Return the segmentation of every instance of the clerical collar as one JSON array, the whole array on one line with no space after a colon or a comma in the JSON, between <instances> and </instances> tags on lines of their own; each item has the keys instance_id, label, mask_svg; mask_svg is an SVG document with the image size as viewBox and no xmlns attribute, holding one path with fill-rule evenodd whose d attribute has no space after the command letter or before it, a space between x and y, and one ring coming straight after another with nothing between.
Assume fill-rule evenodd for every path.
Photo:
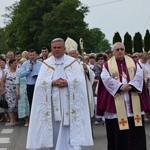
<instances>
[{"instance_id":1,"label":"clerical collar","mask_svg":"<svg viewBox=\"0 0 150 150\"><path fill-rule=\"evenodd\" d=\"M116 59L116 61L124 61L125 59L126 58L122 58L120 59Z\"/></svg>"},{"instance_id":2,"label":"clerical collar","mask_svg":"<svg viewBox=\"0 0 150 150\"><path fill-rule=\"evenodd\" d=\"M56 58L55 56L55 65L63 65L64 63L64 56L63 56L59 58Z\"/></svg>"}]
</instances>

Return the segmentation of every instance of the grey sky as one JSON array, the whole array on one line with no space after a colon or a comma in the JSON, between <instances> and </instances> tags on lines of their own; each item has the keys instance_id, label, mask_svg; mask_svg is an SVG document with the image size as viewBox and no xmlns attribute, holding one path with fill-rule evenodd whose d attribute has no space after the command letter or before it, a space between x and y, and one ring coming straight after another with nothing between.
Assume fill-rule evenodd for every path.
<instances>
[{"instance_id":1,"label":"grey sky","mask_svg":"<svg viewBox=\"0 0 150 150\"><path fill-rule=\"evenodd\" d=\"M100 28L102 32L106 35L106 37L110 42L111 44L114 33L118 31L122 37L122 39L124 35L127 31L132 37L137 32L139 32L144 36L147 28L148 29L150 30L150 0L80 0L82 3L90 7L90 11L84 20L89 24L89 28ZM5 7L11 5L16 0L0 0L0 15L5 13ZM4 26L2 22L4 20L1 16L0 21L0 26Z\"/></svg>"}]
</instances>

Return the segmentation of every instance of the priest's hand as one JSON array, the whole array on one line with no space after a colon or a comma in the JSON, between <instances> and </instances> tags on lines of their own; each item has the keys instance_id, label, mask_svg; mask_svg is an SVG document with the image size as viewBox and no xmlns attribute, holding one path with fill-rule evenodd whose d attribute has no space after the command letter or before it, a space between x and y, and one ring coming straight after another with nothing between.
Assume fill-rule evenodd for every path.
<instances>
[{"instance_id":1,"label":"priest's hand","mask_svg":"<svg viewBox=\"0 0 150 150\"><path fill-rule=\"evenodd\" d=\"M54 86L59 87L60 83L60 79L56 79L52 81L52 86Z\"/></svg>"},{"instance_id":2,"label":"priest's hand","mask_svg":"<svg viewBox=\"0 0 150 150\"><path fill-rule=\"evenodd\" d=\"M60 88L67 87L68 85L67 80L65 79L59 78L61 79L57 79L52 81L52 85Z\"/></svg>"},{"instance_id":3,"label":"priest's hand","mask_svg":"<svg viewBox=\"0 0 150 150\"><path fill-rule=\"evenodd\" d=\"M69 86L68 85L67 80L65 79L60 78L59 80L60 82L60 86L59 87L61 88Z\"/></svg>"},{"instance_id":4,"label":"priest's hand","mask_svg":"<svg viewBox=\"0 0 150 150\"><path fill-rule=\"evenodd\" d=\"M131 85L127 84L123 84L120 89L121 91L126 92L127 92L132 89Z\"/></svg>"}]
</instances>

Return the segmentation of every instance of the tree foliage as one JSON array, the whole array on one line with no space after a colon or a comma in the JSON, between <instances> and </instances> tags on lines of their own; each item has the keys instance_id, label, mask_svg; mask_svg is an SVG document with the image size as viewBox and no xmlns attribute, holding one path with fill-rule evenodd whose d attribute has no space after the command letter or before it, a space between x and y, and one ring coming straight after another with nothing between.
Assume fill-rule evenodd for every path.
<instances>
[{"instance_id":1,"label":"tree foliage","mask_svg":"<svg viewBox=\"0 0 150 150\"><path fill-rule=\"evenodd\" d=\"M42 21L43 15L47 13L52 10L54 4L58 4L62 1L58 0L55 0L55 2L47 0L20 0L19 4L15 6L11 14L11 22L6 26L6 30L8 37L8 46L13 48L20 47L21 49L25 49L36 48L38 47L37 43L39 42L39 36L43 30L43 23Z\"/></svg>"},{"instance_id":2,"label":"tree foliage","mask_svg":"<svg viewBox=\"0 0 150 150\"><path fill-rule=\"evenodd\" d=\"M132 54L132 39L131 35L127 32L126 33L124 36L124 44L126 49L126 53Z\"/></svg>"},{"instance_id":3,"label":"tree foliage","mask_svg":"<svg viewBox=\"0 0 150 150\"><path fill-rule=\"evenodd\" d=\"M121 36L120 36L119 32L116 32L114 35L113 40L113 44L117 42L122 42Z\"/></svg>"},{"instance_id":4,"label":"tree foliage","mask_svg":"<svg viewBox=\"0 0 150 150\"><path fill-rule=\"evenodd\" d=\"M81 36L85 42L84 46L86 47L87 52L93 51L96 52L110 48L110 45L107 39L105 39L105 35L98 29L88 29L88 24L84 20L85 16L88 12L88 7L83 6L79 0L46 0L20 0L20 2L8 8L11 14L4 16L9 19L5 28L6 33L7 37L7 44L11 49L15 49L28 50L32 48L39 50L43 45L48 45L52 39L57 37L61 37L65 40L68 36L78 42Z\"/></svg>"},{"instance_id":5,"label":"tree foliage","mask_svg":"<svg viewBox=\"0 0 150 150\"><path fill-rule=\"evenodd\" d=\"M146 30L146 32L144 38L144 50L148 52L150 49L150 35L149 30Z\"/></svg>"},{"instance_id":6,"label":"tree foliage","mask_svg":"<svg viewBox=\"0 0 150 150\"><path fill-rule=\"evenodd\" d=\"M0 53L6 53L8 49L8 47L6 43L7 42L6 33L4 29L5 28L0 28Z\"/></svg>"},{"instance_id":7,"label":"tree foliage","mask_svg":"<svg viewBox=\"0 0 150 150\"><path fill-rule=\"evenodd\" d=\"M136 34L135 32L133 44L134 52L142 52L143 51L143 47L142 36L138 31Z\"/></svg>"},{"instance_id":8,"label":"tree foliage","mask_svg":"<svg viewBox=\"0 0 150 150\"><path fill-rule=\"evenodd\" d=\"M94 28L92 29L88 29L85 34L84 36L85 42L85 49L87 53L96 53L103 52L108 49L110 49L110 45L108 40L104 38L106 37L105 36L99 28Z\"/></svg>"},{"instance_id":9,"label":"tree foliage","mask_svg":"<svg viewBox=\"0 0 150 150\"><path fill-rule=\"evenodd\" d=\"M76 41L79 41L80 37L82 37L85 31L86 31L87 25L84 21L84 18L87 12L88 12L88 8L87 7L83 7L79 1L77 0L64 0L60 5L56 5L51 12L48 13L43 16L43 19L44 29L42 33L39 38L41 43L38 44L44 43L46 44L54 38L59 37L63 37L61 38L65 39L68 37L72 38Z\"/></svg>"}]
</instances>

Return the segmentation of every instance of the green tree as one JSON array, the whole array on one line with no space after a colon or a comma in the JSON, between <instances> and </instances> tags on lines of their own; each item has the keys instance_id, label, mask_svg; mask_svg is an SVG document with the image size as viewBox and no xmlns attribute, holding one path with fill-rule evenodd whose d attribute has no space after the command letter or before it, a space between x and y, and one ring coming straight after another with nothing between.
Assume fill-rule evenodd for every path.
<instances>
[{"instance_id":1,"label":"green tree","mask_svg":"<svg viewBox=\"0 0 150 150\"><path fill-rule=\"evenodd\" d=\"M150 35L149 30L146 30L146 32L144 38L144 50L148 52L150 49Z\"/></svg>"},{"instance_id":2,"label":"green tree","mask_svg":"<svg viewBox=\"0 0 150 150\"><path fill-rule=\"evenodd\" d=\"M127 32L126 33L124 36L124 44L126 49L126 53L132 54L132 39L131 35Z\"/></svg>"},{"instance_id":3,"label":"green tree","mask_svg":"<svg viewBox=\"0 0 150 150\"><path fill-rule=\"evenodd\" d=\"M7 36L8 38L7 43L9 47L14 48L19 47L22 49L38 48L39 36L44 29L43 24L43 17L44 15L52 10L55 4L57 5L58 4L62 1L58 0L52 1L46 0L20 0L20 2L12 8L12 11L10 15L10 20L7 25L6 28Z\"/></svg>"},{"instance_id":4,"label":"green tree","mask_svg":"<svg viewBox=\"0 0 150 150\"><path fill-rule=\"evenodd\" d=\"M21 48L21 50L27 50L33 48L39 49L42 45L48 45L52 39L57 37L61 37L65 40L68 37L72 38L79 43L79 39L82 37L85 43L84 45L87 52L91 52L91 51L95 52L104 51L110 48L110 45L107 39L105 39L105 35L98 29L88 29L88 24L84 20L85 16L88 12L88 7L83 6L79 0L55 0L51 1L47 0L20 0L20 2L12 7L10 8L12 14L8 15L10 21L8 21L6 28L7 38L8 36L7 43L10 47L15 49L17 48Z\"/></svg>"},{"instance_id":5,"label":"green tree","mask_svg":"<svg viewBox=\"0 0 150 150\"><path fill-rule=\"evenodd\" d=\"M113 44L117 42L122 42L121 36L120 36L119 32L116 32L114 35L113 40Z\"/></svg>"},{"instance_id":6,"label":"green tree","mask_svg":"<svg viewBox=\"0 0 150 150\"><path fill-rule=\"evenodd\" d=\"M4 28L0 28L0 54L5 53L7 52L8 48L6 42L7 38L6 37L6 33Z\"/></svg>"},{"instance_id":7,"label":"green tree","mask_svg":"<svg viewBox=\"0 0 150 150\"><path fill-rule=\"evenodd\" d=\"M12 5L13 6L7 7L5 8L7 12L10 12L8 13L3 15L3 18L4 16L6 21L5 24L6 22L6 27L4 28L7 40L6 38L6 44L10 50L10 47L12 51L14 51L16 47L14 46L16 43L16 28L17 26L12 19L13 18L15 14L14 10L18 8L17 7L18 3L17 2Z\"/></svg>"},{"instance_id":8,"label":"green tree","mask_svg":"<svg viewBox=\"0 0 150 150\"><path fill-rule=\"evenodd\" d=\"M133 43L134 52L142 52L143 51L143 47L142 36L138 31L137 33L135 33L133 40L134 38Z\"/></svg>"},{"instance_id":9,"label":"green tree","mask_svg":"<svg viewBox=\"0 0 150 150\"><path fill-rule=\"evenodd\" d=\"M77 0L64 0L60 5L56 5L51 12L48 13L44 15L43 20L44 25L44 29L42 33L39 38L41 43L38 44L44 43L45 44L49 43L52 39L57 37L61 37L64 39L66 39L68 37L72 38L76 41L79 41L80 38L83 37L84 32L85 32L88 25L84 22L84 18L88 11L88 9L87 7L83 7L81 3Z\"/></svg>"},{"instance_id":10,"label":"green tree","mask_svg":"<svg viewBox=\"0 0 150 150\"><path fill-rule=\"evenodd\" d=\"M105 38L105 34L103 33L102 32L99 28L95 28L91 29L88 29L85 34L83 40L84 38L85 44L84 43L85 47L85 51L88 53L92 53L90 52L95 53L104 52L105 50L110 49L110 44L108 40L106 39Z\"/></svg>"}]
</instances>

